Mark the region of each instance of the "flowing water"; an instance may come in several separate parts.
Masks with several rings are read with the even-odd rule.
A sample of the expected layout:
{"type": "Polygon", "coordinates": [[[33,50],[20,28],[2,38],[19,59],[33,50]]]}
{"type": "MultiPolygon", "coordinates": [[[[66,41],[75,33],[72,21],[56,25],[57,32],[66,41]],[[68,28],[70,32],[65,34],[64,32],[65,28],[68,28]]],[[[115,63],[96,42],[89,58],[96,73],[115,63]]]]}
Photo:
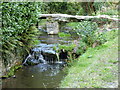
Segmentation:
{"type": "Polygon", "coordinates": [[[63,69],[64,69],[65,64],[66,65],[64,61],[61,61],[58,55],[53,49],[53,47],[57,45],[58,43],[63,44],[67,44],[71,42],[71,38],[67,38],[70,40],[63,40],[56,35],[51,35],[43,34],[43,35],[39,37],[41,43],[36,46],[32,51],[32,53],[28,56],[23,64],[24,64],[27,66],[24,66],[15,73],[15,77],[13,77],[6,79],[3,80],[2,83],[3,88],[58,88],[61,81],[65,76],[66,74],[63,69]],[[30,61],[28,60],[34,61],[34,63],[37,63],[36,65],[26,65],[26,62],[30,61]],[[40,61],[38,65],[38,63],[36,62],[40,61]]]}

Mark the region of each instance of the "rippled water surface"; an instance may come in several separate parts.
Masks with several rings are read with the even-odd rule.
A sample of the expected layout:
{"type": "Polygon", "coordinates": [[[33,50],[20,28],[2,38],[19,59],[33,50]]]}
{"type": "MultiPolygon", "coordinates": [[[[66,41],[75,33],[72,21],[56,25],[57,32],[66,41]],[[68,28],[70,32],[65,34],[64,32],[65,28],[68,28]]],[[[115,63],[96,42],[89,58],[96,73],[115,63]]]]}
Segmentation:
{"type": "Polygon", "coordinates": [[[3,82],[3,88],[56,88],[58,87],[60,82],[63,78],[65,76],[65,72],[61,69],[63,69],[61,66],[61,64],[37,64],[39,65],[31,66],[23,67],[23,68],[17,71],[15,75],[16,75],[16,78],[12,78],[12,77],[8,79],[5,79],[3,82]]]}

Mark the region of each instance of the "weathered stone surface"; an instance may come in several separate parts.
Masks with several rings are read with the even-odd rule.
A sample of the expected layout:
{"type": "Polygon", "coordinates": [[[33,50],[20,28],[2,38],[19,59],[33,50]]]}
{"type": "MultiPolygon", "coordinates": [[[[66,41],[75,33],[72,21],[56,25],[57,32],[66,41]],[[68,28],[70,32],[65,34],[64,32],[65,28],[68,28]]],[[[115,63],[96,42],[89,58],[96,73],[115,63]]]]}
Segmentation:
{"type": "MultiPolygon", "coordinates": [[[[10,70],[11,67],[15,66],[15,65],[19,65],[22,64],[22,60],[24,58],[22,55],[20,56],[20,54],[15,55],[15,53],[13,54],[12,52],[10,57],[10,55],[6,56],[7,57],[7,60],[11,61],[5,66],[4,62],[2,62],[3,61],[2,59],[0,60],[1,61],[1,66],[0,67],[3,67],[1,68],[2,71],[0,72],[1,73],[1,76],[0,77],[2,76],[7,75],[10,70]],[[2,73],[1,73],[2,72],[2,73]]],[[[18,50],[19,51],[19,50],[18,50]]]]}
{"type": "Polygon", "coordinates": [[[55,22],[48,22],[46,23],[47,33],[50,34],[58,34],[59,30],[59,25],[57,21],[53,21],[55,22]]]}
{"type": "Polygon", "coordinates": [[[28,59],[26,63],[29,65],[36,65],[40,63],[38,60],[34,59],[30,59],[29,61],[28,59]]]}

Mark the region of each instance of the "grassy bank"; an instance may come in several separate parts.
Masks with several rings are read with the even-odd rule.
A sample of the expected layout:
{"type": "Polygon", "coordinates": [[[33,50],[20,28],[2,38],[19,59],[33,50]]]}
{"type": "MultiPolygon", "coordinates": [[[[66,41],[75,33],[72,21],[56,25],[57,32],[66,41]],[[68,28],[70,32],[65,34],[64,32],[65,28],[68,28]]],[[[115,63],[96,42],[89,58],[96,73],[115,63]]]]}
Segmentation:
{"type": "Polygon", "coordinates": [[[73,65],[73,66],[68,69],[68,74],[61,83],[60,86],[60,88],[117,88],[118,86],[118,38],[113,39],[115,40],[111,40],[100,46],[95,48],[89,48],[83,55],[78,58],[78,62],[77,60],[73,65]]]}

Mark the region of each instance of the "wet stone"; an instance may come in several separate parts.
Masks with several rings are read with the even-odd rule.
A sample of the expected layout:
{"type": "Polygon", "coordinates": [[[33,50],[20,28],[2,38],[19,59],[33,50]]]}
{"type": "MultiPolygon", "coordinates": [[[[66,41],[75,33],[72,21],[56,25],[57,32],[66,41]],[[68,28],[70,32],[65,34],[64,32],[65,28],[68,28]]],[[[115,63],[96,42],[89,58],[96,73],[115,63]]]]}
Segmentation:
{"type": "Polygon", "coordinates": [[[36,65],[40,63],[39,61],[35,59],[30,59],[32,60],[28,60],[26,63],[29,65],[36,65]]]}

